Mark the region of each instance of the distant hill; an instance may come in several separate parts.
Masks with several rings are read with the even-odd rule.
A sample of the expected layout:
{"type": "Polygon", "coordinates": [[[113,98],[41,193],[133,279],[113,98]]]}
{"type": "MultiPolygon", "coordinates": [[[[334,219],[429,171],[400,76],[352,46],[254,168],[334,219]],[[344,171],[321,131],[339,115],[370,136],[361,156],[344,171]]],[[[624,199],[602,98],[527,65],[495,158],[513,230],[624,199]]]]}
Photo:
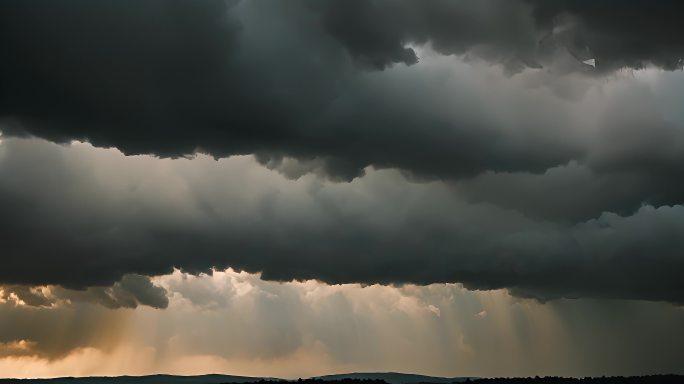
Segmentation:
{"type": "MultiPolygon", "coordinates": [[[[285,379],[211,374],[210,375],[190,376],[162,375],[136,376],[96,377],[67,377],[44,379],[0,379],[0,384],[10,383],[39,384],[209,384],[254,383],[266,380],[275,381],[287,381],[285,379]]],[[[376,380],[383,381],[389,384],[417,384],[422,383],[443,384],[466,381],[466,378],[448,378],[390,372],[385,373],[356,373],[329,375],[310,378],[325,381],[339,381],[347,379],[358,380],[376,380]]]]}
{"type": "Polygon", "coordinates": [[[684,375],[651,375],[649,376],[641,376],[621,377],[623,376],[605,377],[571,378],[563,377],[546,377],[524,378],[490,378],[473,380],[470,384],[680,384],[684,383],[684,375]]]}
{"type": "Polygon", "coordinates": [[[314,378],[328,381],[332,381],[344,379],[349,379],[382,380],[390,384],[410,384],[427,383],[442,384],[467,381],[466,377],[453,378],[437,377],[413,374],[390,372],[375,372],[371,373],[357,373],[339,374],[319,376],[314,378]]]}
{"type": "Polygon", "coordinates": [[[0,379],[0,384],[148,384],[235,384],[240,383],[269,384],[273,381],[279,381],[285,384],[426,384],[445,384],[467,382],[474,384],[684,384],[684,376],[678,375],[662,375],[627,377],[565,378],[561,377],[511,378],[449,378],[389,372],[387,373],[356,373],[329,375],[296,380],[287,380],[276,378],[267,378],[213,374],[196,376],[153,375],[147,376],[89,377],[68,377],[45,379],[0,379]]]}
{"type": "Polygon", "coordinates": [[[164,375],[134,376],[96,377],[68,377],[44,379],[0,379],[0,383],[49,384],[211,384],[234,383],[251,383],[263,380],[280,380],[282,379],[256,377],[209,374],[210,375],[188,376],[164,375]]]}

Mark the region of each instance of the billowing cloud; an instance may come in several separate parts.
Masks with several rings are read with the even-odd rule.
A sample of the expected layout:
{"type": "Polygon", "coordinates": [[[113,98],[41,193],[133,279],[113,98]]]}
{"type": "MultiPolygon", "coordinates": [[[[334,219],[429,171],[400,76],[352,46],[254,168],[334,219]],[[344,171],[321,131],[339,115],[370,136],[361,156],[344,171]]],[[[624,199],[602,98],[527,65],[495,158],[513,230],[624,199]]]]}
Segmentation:
{"type": "Polygon", "coordinates": [[[527,0],[517,1],[495,0],[464,0],[460,1],[430,0],[422,2],[382,0],[370,1],[312,1],[323,16],[323,24],[326,30],[347,48],[354,58],[380,68],[396,63],[414,64],[418,59],[414,50],[406,45],[429,43],[442,54],[469,54],[520,68],[524,66],[537,67],[548,65],[552,62],[551,56],[562,50],[573,56],[579,64],[575,68],[581,68],[584,61],[592,60],[592,66],[602,72],[625,68],[641,68],[653,64],[666,69],[681,69],[684,64],[684,40],[680,37],[683,31],[678,16],[683,10],[681,3],[675,0],[667,0],[654,4],[643,1],[617,2],[592,2],[568,0],[527,0]]]}
{"type": "Polygon", "coordinates": [[[54,307],[76,303],[98,303],[108,308],[114,309],[119,308],[135,308],[139,305],[145,305],[156,308],[165,308],[168,304],[167,293],[165,289],[152,283],[148,277],[134,274],[126,274],[119,281],[110,286],[91,286],[84,290],[75,290],[64,288],[60,286],[43,286],[9,285],[0,286],[0,300],[9,301],[19,305],[24,305],[34,307],[54,307]]]}
{"type": "MultiPolygon", "coordinates": [[[[505,73],[522,73],[521,78],[569,97],[579,97],[584,82],[601,82],[603,78],[592,75],[580,52],[590,51],[607,74],[621,67],[640,68],[652,64],[669,70],[678,66],[682,56],[677,9],[682,6],[674,2],[587,5],[560,1],[388,1],[204,2],[159,0],[143,4],[128,2],[3,1],[3,17],[0,112],[5,123],[4,135],[33,135],[59,142],[84,139],[98,146],[116,147],[126,154],[189,155],[199,151],[218,156],[257,154],[262,163],[277,164],[287,157],[321,164],[322,171],[334,179],[349,180],[362,174],[366,166],[402,168],[423,177],[457,179],[487,172],[541,172],[574,160],[583,161],[589,149],[577,135],[586,126],[571,103],[551,98],[543,90],[518,99],[520,81],[492,80],[490,70],[463,73],[463,64],[421,57],[421,49],[441,57],[452,54],[484,60],[505,73]]],[[[657,116],[637,122],[640,129],[660,129],[663,123],[657,116]]]]}
{"type": "Polygon", "coordinates": [[[682,270],[681,241],[675,234],[681,231],[684,118],[679,107],[681,72],[673,72],[680,53],[673,1],[647,6],[640,3],[588,6],[574,2],[498,1],[450,1],[198,2],[160,0],[143,4],[109,1],[69,3],[61,1],[3,2],[1,46],[7,57],[0,65],[3,144],[0,148],[0,233],[6,258],[0,280],[28,305],[46,305],[34,286],[58,285],[68,289],[96,289],[107,306],[164,305],[165,294],[142,277],[170,273],[175,267],[192,273],[227,267],[261,273],[266,280],[317,279],[331,283],[414,283],[461,282],[473,289],[509,288],[516,295],[548,299],[563,297],[612,297],[683,302],[684,290],[674,271],[682,270]],[[62,147],[22,136],[31,135],[64,144],[79,140],[107,150],[80,144],[62,147]],[[191,157],[199,152],[210,156],[173,160],[152,157],[191,157]],[[594,57],[596,69],[582,62],[585,54],[594,57]],[[643,68],[633,74],[619,68],[643,68]]]}
{"type": "Polygon", "coordinates": [[[222,373],[293,378],[347,371],[411,371],[445,376],[586,375],[682,372],[679,352],[684,344],[684,310],[664,303],[629,301],[561,300],[547,304],[513,298],[504,291],[474,292],[453,284],[394,287],[386,286],[328,285],[313,281],[281,283],[265,281],[254,275],[229,270],[191,276],[178,271],[153,279],[169,293],[169,307],[162,312],[147,308],[110,310],[94,304],[81,303],[49,309],[0,304],[0,376],[16,377],[169,373],[184,374],[222,373]],[[502,362],[492,366],[493,358],[502,362]]]}
{"type": "MultiPolygon", "coordinates": [[[[684,265],[681,255],[684,208],[680,205],[659,207],[644,206],[628,217],[607,212],[587,221],[576,223],[536,221],[516,211],[503,209],[488,203],[470,204],[452,187],[441,182],[411,183],[396,171],[367,169],[368,175],[348,183],[334,183],[309,174],[294,181],[258,165],[252,157],[237,157],[216,161],[203,155],[193,159],[161,160],[146,156],[126,157],[116,150],[104,150],[81,144],[64,147],[37,140],[6,139],[0,147],[0,195],[3,201],[0,225],[5,259],[0,282],[29,285],[57,284],[75,288],[113,284],[127,274],[160,275],[178,268],[192,273],[227,267],[262,273],[262,278],[275,280],[316,279],[330,283],[416,283],[461,282],[470,289],[509,289],[517,295],[548,299],[563,297],[596,297],[658,300],[682,303],[684,291],[678,272],[684,265]]],[[[161,292],[149,285],[123,279],[119,285],[132,293],[141,287],[152,294],[136,294],[138,302],[150,305],[161,292]]]]}
{"type": "Polygon", "coordinates": [[[650,65],[654,65],[667,69],[681,69],[684,64],[684,41],[682,37],[682,26],[676,15],[682,12],[684,5],[675,0],[667,0],[656,3],[650,3],[642,0],[615,3],[607,2],[592,2],[568,0],[532,0],[534,17],[539,27],[549,29],[575,54],[582,60],[593,58],[598,69],[611,70],[624,67],[639,68],[650,65]]]}
{"type": "Polygon", "coordinates": [[[428,43],[442,54],[463,54],[469,52],[486,58],[494,62],[523,63],[533,63],[540,34],[533,19],[532,8],[524,2],[491,0],[479,1],[430,1],[417,3],[409,1],[355,1],[338,1],[310,2],[312,7],[322,16],[323,29],[340,42],[356,61],[380,69],[395,63],[415,64],[419,59],[414,49],[407,45],[420,45],[428,43]]]}
{"type": "Polygon", "coordinates": [[[684,72],[682,1],[462,0],[294,0],[290,1],[174,0],[8,0],[0,3],[0,372],[17,376],[220,372],[293,377],[343,371],[411,370],[437,375],[638,374],[681,371],[684,246],[684,72]]]}

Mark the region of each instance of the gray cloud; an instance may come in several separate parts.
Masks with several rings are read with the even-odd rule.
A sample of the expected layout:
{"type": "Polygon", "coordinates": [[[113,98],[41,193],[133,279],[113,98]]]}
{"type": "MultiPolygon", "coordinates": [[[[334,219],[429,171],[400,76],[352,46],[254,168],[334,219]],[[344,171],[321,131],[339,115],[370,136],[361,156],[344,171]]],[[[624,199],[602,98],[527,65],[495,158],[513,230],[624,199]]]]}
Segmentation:
{"type": "Polygon", "coordinates": [[[106,352],[111,350],[121,336],[124,325],[125,313],[111,311],[101,306],[77,305],[57,308],[33,307],[18,307],[10,302],[0,303],[0,358],[11,356],[34,356],[50,360],[60,359],[81,348],[92,347],[106,352]]]}
{"type": "Polygon", "coordinates": [[[532,16],[531,7],[523,2],[494,0],[478,1],[430,1],[417,3],[409,1],[343,1],[311,2],[312,8],[321,14],[323,28],[340,42],[357,61],[381,69],[393,63],[414,64],[419,60],[414,50],[406,45],[430,43],[438,51],[445,54],[463,54],[470,51],[494,62],[531,62],[537,48],[538,34],[532,16]]]}
{"type": "Polygon", "coordinates": [[[64,288],[60,286],[42,286],[8,285],[0,286],[0,299],[7,301],[17,301],[22,304],[34,307],[52,307],[77,303],[97,303],[111,309],[124,308],[135,308],[139,305],[144,305],[156,308],[166,308],[168,304],[167,293],[165,289],[152,283],[148,277],[134,274],[126,274],[119,281],[108,287],[92,286],[82,290],[75,290],[64,288]]]}
{"type": "Polygon", "coordinates": [[[473,178],[459,181],[458,187],[472,201],[486,201],[523,212],[533,217],[557,221],[583,221],[597,216],[604,212],[615,212],[628,216],[644,204],[656,206],[681,204],[684,193],[684,185],[679,181],[684,172],[682,155],[684,147],[682,115],[672,102],[680,97],[684,78],[680,73],[651,72],[604,83],[601,87],[588,90],[579,101],[573,101],[575,129],[584,130],[585,144],[585,155],[566,164],[537,173],[521,171],[515,172],[485,172],[473,178]]]}
{"type": "Polygon", "coordinates": [[[640,2],[593,5],[563,1],[118,2],[9,1],[2,4],[0,47],[7,59],[0,63],[2,133],[8,137],[0,148],[0,238],[7,256],[0,283],[23,286],[15,289],[32,305],[44,305],[40,295],[24,286],[58,284],[67,288],[111,287],[101,296],[103,304],[128,307],[140,304],[163,307],[165,294],[142,277],[167,273],[175,267],[192,272],[208,271],[212,266],[262,271],[265,279],[316,279],[337,282],[389,283],[461,282],[474,289],[510,288],[517,295],[544,298],[594,296],[682,302],[682,287],[673,271],[682,270],[680,231],[684,118],[676,101],[682,93],[673,85],[682,82],[681,72],[660,72],[681,67],[681,36],[675,15],[680,6],[668,0],[651,7],[640,2]],[[257,166],[251,157],[213,161],[201,154],[195,161],[123,156],[115,150],[98,150],[77,145],[67,148],[16,136],[37,136],[63,145],[75,139],[90,141],[95,147],[114,147],[127,155],[191,156],[199,151],[217,158],[251,154],[262,165],[298,180],[288,180],[257,166]],[[630,77],[618,69],[658,66],[630,77]],[[580,62],[589,57],[597,59],[596,70],[580,62]]]}
{"type": "MultiPolygon", "coordinates": [[[[468,204],[448,185],[441,183],[410,183],[395,171],[376,171],[351,183],[329,183],[310,175],[295,181],[260,167],[249,157],[227,159],[216,162],[204,156],[193,160],[160,160],[148,157],[125,157],[113,150],[98,150],[84,144],[66,148],[40,141],[9,139],[0,146],[1,195],[3,202],[0,226],[6,260],[0,280],[12,284],[58,284],[70,287],[112,284],[128,273],[155,275],[169,273],[174,267],[193,272],[228,267],[262,273],[262,278],[274,280],[317,279],[330,283],[416,283],[461,282],[471,289],[507,288],[518,295],[545,300],[562,297],[600,297],[683,302],[684,290],[678,274],[684,263],[680,256],[683,207],[678,205],[655,208],[647,205],[628,217],[607,213],[578,224],[530,220],[521,213],[486,204],[468,204]],[[26,241],[31,238],[46,239],[41,242],[26,241]],[[36,167],[36,161],[51,167],[36,167]]],[[[151,288],[152,297],[161,297],[162,291],[124,279],[120,285],[125,289],[151,288]]],[[[149,296],[137,294],[137,301],[149,305],[154,302],[149,296]]]]}
{"type": "Polygon", "coordinates": [[[611,71],[621,68],[642,68],[649,65],[655,65],[669,70],[681,69],[684,64],[684,42],[681,38],[682,28],[678,15],[682,10],[682,4],[675,0],[667,0],[654,4],[644,1],[594,3],[574,0],[538,0],[506,1],[502,0],[466,1],[431,0],[423,2],[382,0],[378,1],[344,1],[312,2],[323,15],[323,24],[326,30],[346,47],[356,59],[381,69],[393,63],[415,64],[417,58],[414,51],[405,45],[429,43],[442,54],[472,54],[494,62],[502,62],[519,70],[524,66],[538,67],[550,65],[550,56],[560,50],[569,52],[579,62],[593,58],[599,72],[611,71]]]}
{"type": "MultiPolygon", "coordinates": [[[[601,68],[642,67],[647,61],[671,70],[680,56],[674,1],[664,1],[653,7],[637,3],[589,6],[574,2],[498,1],[365,1],[231,2],[153,1],[144,4],[108,1],[74,3],[36,0],[3,2],[3,31],[0,45],[5,57],[0,72],[4,86],[0,98],[0,114],[5,119],[4,135],[34,135],[54,141],[87,140],[98,146],[120,148],[124,153],[182,156],[202,151],[218,157],[240,154],[257,154],[264,163],[276,163],[287,157],[323,162],[323,172],[336,180],[349,180],[362,174],[365,166],[402,168],[423,177],[458,179],[486,172],[539,172],[582,158],[586,149],[567,136],[576,121],[567,120],[564,103],[535,105],[532,100],[520,103],[521,113],[491,118],[488,113],[501,107],[495,97],[478,97],[477,92],[497,92],[458,88],[469,84],[443,84],[445,70],[430,75],[428,67],[408,71],[403,67],[417,61],[416,45],[430,45],[439,55],[452,54],[471,56],[517,71],[549,73],[543,84],[553,87],[561,75],[589,70],[574,57],[579,49],[594,51],[601,68]]],[[[572,92],[570,86],[558,92],[572,92]]],[[[646,126],[660,123],[646,120],[646,126]]]]}
{"type": "Polygon", "coordinates": [[[557,37],[575,54],[595,58],[597,69],[608,71],[623,67],[640,68],[650,65],[655,65],[669,70],[681,69],[684,64],[684,42],[681,38],[682,26],[677,15],[681,13],[683,5],[675,0],[668,0],[652,3],[641,0],[617,3],[607,2],[592,2],[569,0],[532,0],[534,17],[539,27],[555,30],[557,37]]]}
{"type": "MultiPolygon", "coordinates": [[[[485,169],[506,170],[540,170],[566,161],[579,151],[569,143],[548,143],[555,148],[532,155],[528,148],[514,147],[497,122],[467,110],[473,102],[465,98],[456,108],[464,113],[457,119],[451,110],[435,109],[433,101],[455,91],[446,89],[430,90],[442,80],[429,75],[403,80],[404,72],[388,74],[360,70],[346,48],[321,29],[328,18],[305,3],[245,2],[229,8],[222,3],[159,2],[138,7],[117,2],[96,2],[78,8],[62,2],[36,3],[7,3],[8,57],[12,58],[5,69],[8,84],[2,103],[7,122],[2,131],[7,135],[31,134],[59,142],[85,138],[97,146],[114,146],[128,154],[189,155],[198,150],[220,157],[236,154],[259,154],[264,161],[276,161],[284,157],[296,157],[304,160],[323,159],[325,171],[335,179],[348,180],[360,175],[366,166],[398,167],[429,176],[455,177],[475,174],[485,169]],[[39,54],[50,63],[43,76],[33,74],[33,55],[39,54]],[[153,24],[144,21],[156,14],[162,15],[153,24]],[[136,41],[138,34],[151,41],[136,41]],[[27,26],[42,24],[40,31],[27,26]]],[[[510,126],[540,130],[542,121],[511,121],[510,126]]],[[[328,4],[346,7],[346,2],[328,4]]]]}
{"type": "Polygon", "coordinates": [[[51,308],[36,308],[0,303],[0,367],[3,375],[52,376],[74,372],[83,375],[145,374],[163,372],[190,374],[210,369],[218,373],[296,377],[343,371],[408,370],[446,376],[597,375],[623,375],[682,371],[679,352],[684,344],[684,310],[664,303],[600,300],[560,300],[545,304],[514,298],[501,291],[473,292],[453,284],[443,285],[391,287],[387,286],[327,285],[311,281],[284,283],[264,281],[259,276],[222,270],[209,275],[188,275],[177,272],[153,279],[169,292],[169,306],[164,312],[147,308],[110,310],[86,302],[51,308]],[[491,366],[492,358],[503,362],[491,366]]]}

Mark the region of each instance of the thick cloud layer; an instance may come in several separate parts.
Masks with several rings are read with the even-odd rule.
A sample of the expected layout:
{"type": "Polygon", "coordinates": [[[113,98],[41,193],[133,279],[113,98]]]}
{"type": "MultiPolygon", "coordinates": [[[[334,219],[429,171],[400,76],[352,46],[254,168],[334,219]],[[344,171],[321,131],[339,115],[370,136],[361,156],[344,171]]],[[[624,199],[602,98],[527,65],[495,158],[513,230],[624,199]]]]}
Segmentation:
{"type": "MultiPolygon", "coordinates": [[[[410,183],[395,171],[375,171],[350,183],[330,183],[310,175],[295,181],[261,167],[250,156],[215,161],[203,156],[193,160],[160,160],[149,157],[126,157],[114,150],[102,150],[78,143],[68,148],[33,140],[8,139],[0,147],[0,197],[4,203],[0,208],[0,233],[5,257],[0,282],[30,285],[55,284],[72,287],[112,284],[128,273],[157,275],[171,272],[174,267],[193,272],[230,267],[261,273],[265,280],[317,279],[330,283],[414,283],[461,282],[471,289],[507,288],[517,295],[545,300],[561,297],[609,297],[684,302],[684,288],[680,276],[684,261],[681,255],[684,209],[680,205],[655,208],[646,205],[630,217],[607,213],[589,221],[573,224],[534,221],[517,212],[486,204],[467,204],[453,188],[441,183],[410,183]]],[[[143,294],[136,299],[145,305],[143,294]]]]}
{"type": "Polygon", "coordinates": [[[666,0],[655,2],[644,0],[634,0],[618,2],[607,1],[559,0],[533,0],[535,20],[538,26],[548,28],[552,26],[558,36],[573,53],[595,59],[597,68],[601,70],[612,70],[623,67],[639,68],[649,65],[654,65],[670,70],[681,69],[684,64],[684,40],[682,36],[684,29],[678,16],[684,11],[684,4],[676,0],[666,0]]]}
{"type": "Polygon", "coordinates": [[[537,0],[510,1],[504,0],[463,0],[459,1],[431,0],[422,2],[385,0],[377,1],[314,1],[317,9],[322,10],[325,29],[343,44],[355,58],[379,68],[396,63],[414,64],[417,60],[415,52],[405,44],[429,43],[442,54],[460,54],[469,53],[510,65],[538,67],[549,64],[549,57],[558,49],[566,50],[580,62],[593,58],[595,67],[601,72],[627,67],[636,68],[653,65],[668,69],[681,69],[684,64],[684,40],[681,36],[684,31],[679,16],[684,10],[684,6],[677,0],[666,0],[655,3],[644,0],[625,1],[537,0]]]}
{"type": "Polygon", "coordinates": [[[78,303],[97,303],[111,309],[124,308],[135,308],[139,305],[144,305],[156,308],[166,308],[168,301],[166,290],[153,284],[148,277],[131,274],[122,276],[121,280],[108,287],[98,286],[89,287],[85,290],[77,290],[67,289],[60,286],[50,286],[0,285],[0,300],[11,301],[17,304],[33,307],[53,307],[78,303]]]}
{"type": "MultiPolygon", "coordinates": [[[[569,137],[575,129],[576,119],[568,120],[568,106],[529,100],[518,106],[523,112],[491,117],[491,110],[501,108],[496,98],[461,89],[468,84],[450,83],[444,70],[430,75],[430,69],[409,71],[403,65],[422,66],[417,46],[429,46],[440,54],[456,54],[479,58],[491,64],[502,64],[506,72],[540,72],[537,81],[552,87],[562,74],[592,72],[592,68],[581,61],[592,57],[601,73],[624,67],[639,68],[650,63],[669,70],[682,65],[681,23],[676,19],[682,2],[602,2],[598,5],[582,1],[349,1],[345,0],[281,2],[261,1],[232,2],[150,1],[3,1],[0,46],[4,58],[0,66],[0,113],[5,121],[4,135],[34,135],[54,141],[87,140],[98,146],[114,146],[128,154],[187,155],[199,150],[219,157],[237,154],[258,154],[263,163],[276,164],[285,156],[320,162],[330,178],[348,180],[361,174],[366,166],[402,168],[423,177],[462,178],[485,172],[538,172],[584,158],[588,149],[569,137]]],[[[561,92],[578,93],[574,84],[561,92]]],[[[659,121],[646,121],[645,126],[657,125],[659,121]]]]}
{"type": "Polygon", "coordinates": [[[169,273],[175,267],[194,272],[233,267],[263,274],[265,279],[319,279],[331,283],[463,282],[470,289],[508,288],[517,295],[543,299],[588,296],[684,302],[684,288],[676,273],[682,270],[684,116],[677,101],[682,99],[682,72],[666,72],[682,66],[681,1],[646,2],[521,1],[5,1],[0,5],[0,129],[6,138],[0,147],[0,238],[4,254],[0,283],[15,285],[16,295],[41,306],[44,299],[25,286],[55,284],[69,288],[96,287],[112,300],[107,306],[165,305],[164,292],[139,276],[169,273]],[[17,140],[17,136],[34,136],[63,144],[73,140],[88,141],[96,147],[117,147],[124,155],[193,156],[197,151],[222,159],[233,155],[251,155],[214,162],[200,155],[195,161],[123,156],[120,152],[79,145],[62,148],[37,139],[17,140]],[[647,68],[630,74],[621,70],[647,68]]]}
{"type": "Polygon", "coordinates": [[[624,375],[683,371],[680,352],[684,345],[684,310],[667,304],[632,301],[561,300],[546,304],[514,298],[502,291],[474,292],[453,284],[403,287],[343,285],[330,286],[313,281],[282,283],[264,281],[257,276],[228,270],[196,276],[176,272],[153,279],[169,293],[169,307],[163,311],[145,309],[109,311],[97,305],[82,303],[48,309],[17,306],[0,301],[0,377],[70,376],[173,373],[178,374],[203,374],[207,372],[292,378],[346,371],[408,371],[443,376],[624,375]]]}

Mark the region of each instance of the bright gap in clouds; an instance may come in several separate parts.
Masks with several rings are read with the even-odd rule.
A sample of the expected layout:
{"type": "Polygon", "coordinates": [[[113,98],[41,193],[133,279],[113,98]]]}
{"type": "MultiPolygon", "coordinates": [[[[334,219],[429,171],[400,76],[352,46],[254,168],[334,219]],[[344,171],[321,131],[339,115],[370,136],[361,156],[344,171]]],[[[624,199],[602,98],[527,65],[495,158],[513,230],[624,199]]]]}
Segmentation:
{"type": "MultiPolygon", "coordinates": [[[[473,292],[453,284],[395,287],[376,285],[363,287],[355,284],[328,285],[313,281],[280,283],[264,281],[259,276],[229,269],[195,276],[176,271],[169,275],[155,277],[154,282],[168,291],[169,305],[164,311],[148,308],[110,310],[96,304],[73,304],[51,309],[19,307],[6,303],[0,309],[0,327],[12,319],[31,317],[31,326],[15,325],[16,339],[0,346],[0,372],[9,377],[33,377],[170,373],[177,374],[202,374],[206,372],[293,378],[347,371],[405,371],[447,376],[477,376],[638,374],[645,370],[682,372],[675,351],[684,345],[684,332],[679,326],[684,319],[684,310],[666,304],[624,301],[563,300],[547,304],[512,297],[504,291],[473,292]],[[61,343],[66,339],[79,341],[65,348],[61,343]],[[596,361],[607,355],[613,357],[599,366],[596,361]],[[644,328],[652,330],[646,335],[639,331],[644,328]],[[59,329],[60,337],[55,338],[54,329],[59,329]],[[51,327],[47,333],[41,327],[51,327]]],[[[12,331],[5,328],[0,333],[6,338],[12,331]]]]}

